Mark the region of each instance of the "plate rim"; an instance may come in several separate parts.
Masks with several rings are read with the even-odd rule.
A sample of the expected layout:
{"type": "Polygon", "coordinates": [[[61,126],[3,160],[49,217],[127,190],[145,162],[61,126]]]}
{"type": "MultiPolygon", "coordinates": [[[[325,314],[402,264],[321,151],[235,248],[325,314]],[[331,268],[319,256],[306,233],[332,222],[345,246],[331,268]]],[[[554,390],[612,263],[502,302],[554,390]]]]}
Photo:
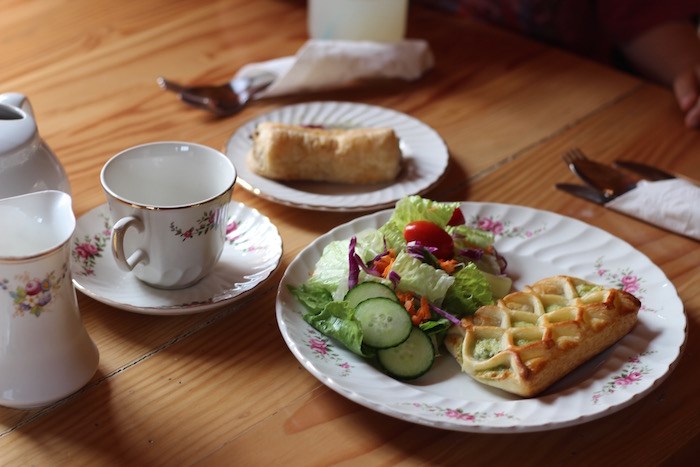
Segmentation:
{"type": "MultiPolygon", "coordinates": [[[[284,315],[295,311],[284,309],[286,286],[293,271],[313,249],[320,249],[334,239],[341,230],[356,228],[361,223],[371,219],[379,219],[392,213],[392,208],[362,216],[335,227],[317,238],[306,247],[290,262],[279,283],[276,299],[276,316],[279,328],[285,342],[294,356],[306,370],[330,389],[343,396],[370,409],[389,416],[421,425],[453,431],[484,433],[516,433],[544,431],[582,424],[614,413],[640,400],[654,390],[670,375],[682,356],[687,342],[688,321],[683,304],[676,288],[660,268],[645,255],[627,242],[600,228],[558,213],[520,205],[499,203],[460,201],[462,207],[470,205],[503,209],[522,209],[535,213],[540,213],[580,225],[585,229],[590,229],[626,246],[656,271],[670,287],[674,302],[669,305],[670,312],[679,314],[680,321],[676,330],[670,330],[672,337],[677,338],[674,332],[682,332],[681,343],[674,342],[669,359],[663,361],[662,369],[648,387],[632,393],[629,397],[621,401],[616,401],[600,406],[600,410],[562,420],[537,423],[502,425],[476,424],[471,425],[450,423],[429,418],[414,412],[402,412],[392,406],[368,399],[357,391],[339,384],[332,377],[325,375],[301,351],[298,344],[289,335],[288,324],[284,315]]],[[[464,404],[495,405],[537,405],[542,397],[497,402],[465,400],[464,404]]],[[[370,365],[357,357],[362,364],[370,365]]],[[[545,397],[556,397],[556,393],[545,397]]],[[[395,382],[401,386],[406,383],[395,382]]]]}

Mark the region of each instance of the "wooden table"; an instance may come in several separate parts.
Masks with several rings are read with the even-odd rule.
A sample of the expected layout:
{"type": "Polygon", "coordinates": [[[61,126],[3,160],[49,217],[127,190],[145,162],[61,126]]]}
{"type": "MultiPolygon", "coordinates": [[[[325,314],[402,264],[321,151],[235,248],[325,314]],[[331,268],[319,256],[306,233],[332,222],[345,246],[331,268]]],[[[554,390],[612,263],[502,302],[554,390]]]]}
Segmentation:
{"type": "Polygon", "coordinates": [[[233,197],[269,217],[279,229],[285,249],[278,271],[250,297],[217,310],[174,318],[122,312],[78,293],[82,319],[101,352],[99,368],[91,382],[74,396],[39,411],[0,410],[0,465],[202,464],[206,465],[445,464],[497,465],[530,464],[680,464],[698,452],[700,429],[700,379],[696,377],[700,310],[700,249],[698,243],[554,190],[554,183],[576,181],[559,156],[573,145],[604,162],[621,156],[647,162],[700,180],[700,133],[685,128],[670,91],[582,58],[490,28],[415,7],[410,12],[408,36],[428,39],[436,56],[436,67],[420,81],[383,83],[341,91],[258,101],[234,117],[219,120],[185,106],[158,88],[154,79],[160,75],[187,82],[222,82],[244,64],[292,54],[307,40],[305,2],[277,0],[76,0],[0,1],[0,91],[25,92],[33,104],[41,135],[58,155],[70,177],[77,217],[105,202],[98,175],[106,159],[122,149],[145,142],[176,139],[201,143],[220,149],[239,126],[255,116],[291,103],[332,99],[377,104],[412,115],[440,132],[452,157],[447,177],[427,195],[433,199],[484,201],[526,205],[583,220],[630,243],[660,267],[677,288],[689,320],[685,352],[671,376],[649,395],[615,414],[583,424],[542,433],[480,434],[448,431],[413,424],[368,410],[331,391],[300,366],[281,338],[275,318],[275,295],[280,277],[293,258],[315,238],[358,214],[313,212],[273,204],[237,187],[233,197]]]}

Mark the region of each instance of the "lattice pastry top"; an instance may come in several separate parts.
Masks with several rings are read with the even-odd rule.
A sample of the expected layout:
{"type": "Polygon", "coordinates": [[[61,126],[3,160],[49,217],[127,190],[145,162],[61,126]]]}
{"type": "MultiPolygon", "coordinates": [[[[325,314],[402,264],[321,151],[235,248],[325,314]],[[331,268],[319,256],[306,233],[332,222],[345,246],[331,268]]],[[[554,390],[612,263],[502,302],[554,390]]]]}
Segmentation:
{"type": "Polygon", "coordinates": [[[629,332],[636,322],[640,301],[632,295],[619,289],[607,289],[581,279],[565,276],[557,276],[541,280],[522,291],[509,294],[495,304],[481,307],[475,314],[462,320],[461,326],[453,326],[446,336],[445,346],[461,365],[461,369],[480,382],[526,397],[534,396],[588,360],[613,344],[629,332]]]}

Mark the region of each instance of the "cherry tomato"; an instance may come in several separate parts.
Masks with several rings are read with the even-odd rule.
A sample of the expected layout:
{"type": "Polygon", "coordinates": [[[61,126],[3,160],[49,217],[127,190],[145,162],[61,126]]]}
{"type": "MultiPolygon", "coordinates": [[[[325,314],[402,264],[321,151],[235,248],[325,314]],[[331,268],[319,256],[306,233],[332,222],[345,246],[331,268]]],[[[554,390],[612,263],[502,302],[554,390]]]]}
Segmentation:
{"type": "Polygon", "coordinates": [[[429,221],[419,220],[407,224],[403,233],[404,237],[407,242],[415,241],[424,246],[437,248],[434,254],[437,258],[444,260],[453,258],[454,253],[454,245],[452,237],[443,229],[437,225],[429,221]]]}
{"type": "Polygon", "coordinates": [[[455,208],[451,217],[447,224],[450,226],[454,226],[461,225],[465,224],[465,219],[462,212],[460,208],[455,208]]]}

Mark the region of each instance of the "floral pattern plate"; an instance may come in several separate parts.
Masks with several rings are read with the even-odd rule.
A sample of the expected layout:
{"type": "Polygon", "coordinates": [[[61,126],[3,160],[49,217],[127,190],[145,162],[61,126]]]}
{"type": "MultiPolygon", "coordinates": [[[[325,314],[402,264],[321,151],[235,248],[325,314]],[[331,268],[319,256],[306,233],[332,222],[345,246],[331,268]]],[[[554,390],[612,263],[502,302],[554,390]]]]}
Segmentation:
{"type": "Polygon", "coordinates": [[[226,152],[238,171],[238,183],[256,195],[281,204],[313,210],[330,211],[367,211],[392,206],[401,198],[408,195],[425,193],[439,182],[448,165],[448,152],[445,143],[434,130],[418,120],[407,115],[390,109],[357,103],[329,101],[304,103],[284,107],[258,117],[241,126],[232,136],[226,145],[226,152]],[[280,182],[257,175],[248,168],[246,158],[252,144],[251,136],[257,124],[266,121],[273,121],[288,124],[318,125],[349,128],[366,127],[384,127],[393,128],[399,138],[404,160],[404,167],[395,182],[376,185],[354,185],[312,182],[280,182]]]}
{"type": "Polygon", "coordinates": [[[563,273],[604,285],[622,288],[636,295],[642,302],[638,323],[631,333],[607,350],[575,370],[538,397],[525,399],[476,382],[462,372],[454,359],[445,351],[426,375],[412,382],[402,382],[385,375],[369,363],[318,332],[302,320],[303,307],[289,294],[287,286],[303,283],[312,271],[325,245],[334,240],[346,239],[365,229],[378,227],[388,220],[391,211],[384,211],[362,217],[334,229],[319,238],[302,251],[287,268],[279,286],[276,305],[278,324],[288,347],[305,368],[329,388],[350,399],[373,410],[407,421],[450,430],[473,432],[515,432],[540,431],[578,424],[611,414],[638,400],[658,386],[675,366],[686,338],[686,316],[675,288],[658,267],[632,246],[602,230],[577,220],[546,211],[511,205],[464,202],[461,207],[468,222],[480,228],[490,230],[496,235],[496,248],[508,261],[508,271],[517,290],[544,277],[563,273]]]}
{"type": "Polygon", "coordinates": [[[268,219],[257,211],[237,202],[231,202],[229,206],[229,218],[225,245],[221,257],[214,270],[198,283],[185,289],[175,290],[162,290],[145,285],[129,273],[119,269],[114,260],[110,246],[110,212],[106,204],[97,207],[80,217],[72,240],[71,269],[74,285],[80,291],[97,300],[120,309],[146,314],[161,315],[174,315],[201,312],[228,304],[245,296],[271,276],[278,266],[282,255],[282,241],[275,226],[268,219]]]}

